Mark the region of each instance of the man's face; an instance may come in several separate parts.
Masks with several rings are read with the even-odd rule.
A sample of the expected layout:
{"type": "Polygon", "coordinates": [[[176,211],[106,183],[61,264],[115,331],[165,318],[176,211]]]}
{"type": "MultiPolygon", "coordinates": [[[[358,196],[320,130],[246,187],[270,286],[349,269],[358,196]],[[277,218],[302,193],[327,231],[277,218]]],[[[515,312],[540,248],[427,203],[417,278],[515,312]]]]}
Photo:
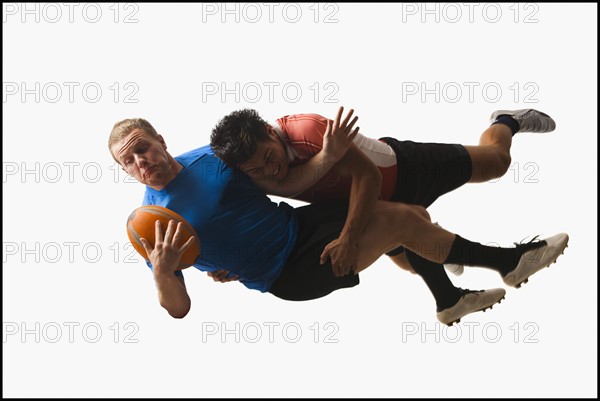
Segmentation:
{"type": "Polygon", "coordinates": [[[271,126],[267,126],[267,130],[269,135],[269,139],[258,142],[256,151],[252,157],[245,163],[239,165],[238,167],[253,180],[274,180],[276,181],[284,179],[288,173],[288,162],[285,149],[283,144],[275,131],[271,126]]]}
{"type": "Polygon", "coordinates": [[[120,141],[114,144],[111,149],[115,157],[119,162],[125,172],[134,178],[139,182],[154,188],[163,188],[173,177],[172,167],[169,161],[169,157],[166,149],[166,145],[162,136],[154,137],[149,135],[142,129],[134,129],[132,132],[120,141]]]}

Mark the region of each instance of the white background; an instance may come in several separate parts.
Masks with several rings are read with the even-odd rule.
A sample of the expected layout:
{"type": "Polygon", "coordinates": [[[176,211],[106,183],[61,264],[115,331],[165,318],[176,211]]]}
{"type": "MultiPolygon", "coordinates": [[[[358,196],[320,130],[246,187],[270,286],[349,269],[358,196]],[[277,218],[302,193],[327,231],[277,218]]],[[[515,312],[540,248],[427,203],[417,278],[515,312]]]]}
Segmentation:
{"type": "MultiPolygon", "coordinates": [[[[461,3],[425,6],[420,3],[385,5],[350,4],[250,5],[211,5],[80,5],[71,9],[60,2],[47,6],[12,3],[3,6],[3,395],[37,397],[378,396],[382,397],[461,396],[597,397],[597,6],[591,5],[507,4],[469,7],[461,3]],[[312,302],[294,303],[246,289],[240,283],[217,284],[197,270],[184,271],[193,309],[184,320],[174,320],[159,306],[151,272],[127,244],[125,221],[130,212],[141,203],[144,187],[127,181],[111,159],[106,142],[113,124],[124,118],[145,117],[163,134],[173,156],[208,143],[211,128],[225,114],[244,107],[256,108],[268,122],[286,114],[317,113],[333,118],[339,105],[355,108],[363,134],[427,142],[476,144],[493,110],[536,107],[557,120],[557,131],[547,135],[519,134],[513,140],[511,171],[495,183],[468,185],[440,199],[429,210],[434,220],[469,239],[506,246],[527,237],[567,232],[571,239],[566,254],[520,289],[507,288],[506,300],[489,312],[470,315],[457,328],[447,329],[436,322],[434,300],[420,279],[400,270],[384,256],[361,276],[361,285],[312,302]],[[423,85],[428,94],[408,92],[423,85]]],[[[462,277],[450,276],[456,285],[473,289],[504,287],[496,272],[470,268],[462,277]]]]}

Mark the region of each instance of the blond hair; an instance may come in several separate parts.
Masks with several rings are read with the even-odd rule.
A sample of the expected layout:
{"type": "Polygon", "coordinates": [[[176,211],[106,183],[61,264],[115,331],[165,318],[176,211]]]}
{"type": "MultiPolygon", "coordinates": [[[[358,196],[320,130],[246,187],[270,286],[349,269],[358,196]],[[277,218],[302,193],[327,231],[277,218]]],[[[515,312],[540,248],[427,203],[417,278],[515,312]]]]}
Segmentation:
{"type": "Polygon", "coordinates": [[[112,156],[115,161],[120,164],[118,160],[115,157],[112,151],[112,146],[126,137],[135,129],[141,129],[149,135],[153,137],[158,137],[158,134],[154,128],[147,120],[140,118],[134,118],[132,119],[127,119],[117,122],[114,126],[112,130],[110,135],[108,144],[109,150],[112,156]]]}

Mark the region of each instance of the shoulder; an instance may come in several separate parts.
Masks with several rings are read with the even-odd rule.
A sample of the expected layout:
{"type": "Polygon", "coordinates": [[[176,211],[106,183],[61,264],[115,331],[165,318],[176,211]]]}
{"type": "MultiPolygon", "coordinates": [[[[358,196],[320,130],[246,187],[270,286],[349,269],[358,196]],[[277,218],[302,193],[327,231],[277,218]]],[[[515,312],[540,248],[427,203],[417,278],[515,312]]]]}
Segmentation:
{"type": "Polygon", "coordinates": [[[210,145],[206,145],[199,148],[191,150],[174,158],[182,165],[187,168],[193,167],[198,164],[205,165],[211,165],[219,170],[228,169],[227,165],[219,158],[215,155],[210,145]]]}
{"type": "Polygon", "coordinates": [[[209,144],[201,147],[188,151],[174,158],[181,162],[181,161],[194,160],[199,159],[206,156],[215,156],[209,144]]]}

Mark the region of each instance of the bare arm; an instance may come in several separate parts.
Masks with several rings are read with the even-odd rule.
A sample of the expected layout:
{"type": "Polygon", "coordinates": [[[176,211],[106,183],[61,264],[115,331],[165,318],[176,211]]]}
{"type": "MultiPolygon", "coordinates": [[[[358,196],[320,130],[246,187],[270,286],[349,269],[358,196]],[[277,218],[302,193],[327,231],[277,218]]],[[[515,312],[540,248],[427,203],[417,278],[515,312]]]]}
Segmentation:
{"type": "Polygon", "coordinates": [[[336,164],[325,153],[322,149],[318,154],[314,156],[306,162],[290,168],[285,179],[279,181],[272,179],[266,179],[254,180],[255,184],[269,194],[291,198],[309,189],[321,180],[330,170],[336,164]]]}
{"type": "Polygon", "coordinates": [[[352,179],[348,215],[343,229],[340,235],[340,239],[346,240],[349,244],[356,244],[362,232],[366,226],[381,192],[382,177],[381,173],[372,161],[361,151],[353,145],[338,165],[338,173],[342,176],[352,179]]]}
{"type": "Polygon", "coordinates": [[[162,228],[159,220],[156,221],[155,242],[154,249],[147,240],[143,238],[140,240],[146,251],[152,265],[157,287],[160,305],[167,310],[170,315],[175,318],[183,318],[189,312],[191,305],[191,301],[186,289],[183,279],[175,276],[175,271],[180,261],[183,254],[192,244],[195,239],[192,235],[181,247],[176,246],[180,242],[181,234],[181,223],[176,224],[175,221],[170,221],[163,238],[162,228]]]}
{"type": "Polygon", "coordinates": [[[186,316],[191,307],[191,300],[187,292],[183,278],[175,276],[174,274],[159,274],[155,273],[154,275],[157,287],[159,302],[162,307],[166,309],[171,316],[175,318],[182,318],[186,316]]]}
{"type": "Polygon", "coordinates": [[[340,107],[334,121],[328,119],[328,124],[323,139],[323,147],[321,151],[304,163],[290,168],[287,175],[284,179],[277,181],[271,178],[255,180],[255,183],[266,192],[274,195],[286,197],[292,197],[306,191],[320,181],[338,161],[342,159],[352,144],[352,141],[358,133],[359,127],[352,129],[358,118],[354,117],[351,122],[350,119],[354,111],[352,108],[342,121],[343,107],[340,107]]]}
{"type": "Polygon", "coordinates": [[[343,276],[355,269],[358,253],[358,238],[367,225],[381,190],[382,175],[372,161],[353,145],[339,163],[336,169],[339,175],[351,178],[352,179],[348,213],[346,221],[339,238],[333,241],[326,246],[321,256],[321,263],[324,263],[330,256],[333,268],[335,276],[343,276]]]}

